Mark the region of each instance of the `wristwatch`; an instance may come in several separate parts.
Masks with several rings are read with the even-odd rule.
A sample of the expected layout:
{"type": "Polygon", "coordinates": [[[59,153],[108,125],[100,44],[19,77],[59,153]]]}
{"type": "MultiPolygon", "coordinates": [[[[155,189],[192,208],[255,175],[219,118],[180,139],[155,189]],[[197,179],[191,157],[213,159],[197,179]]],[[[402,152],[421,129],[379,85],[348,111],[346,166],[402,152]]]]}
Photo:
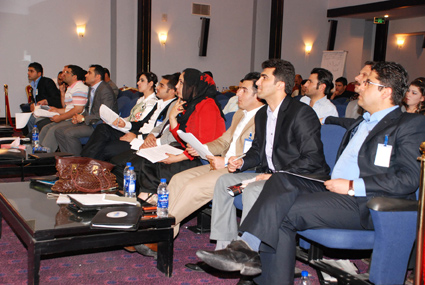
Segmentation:
{"type": "Polygon", "coordinates": [[[349,183],[349,189],[347,193],[349,196],[354,196],[355,194],[355,192],[353,186],[353,180],[350,180],[349,183]]]}
{"type": "Polygon", "coordinates": [[[81,122],[84,122],[85,121],[85,117],[84,116],[81,120],[81,122]]]}

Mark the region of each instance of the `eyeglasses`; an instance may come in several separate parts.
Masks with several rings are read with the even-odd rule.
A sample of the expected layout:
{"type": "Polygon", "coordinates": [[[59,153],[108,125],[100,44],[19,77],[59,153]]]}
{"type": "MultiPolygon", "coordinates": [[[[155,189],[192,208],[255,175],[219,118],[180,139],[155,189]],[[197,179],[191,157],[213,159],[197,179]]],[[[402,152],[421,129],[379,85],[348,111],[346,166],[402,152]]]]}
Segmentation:
{"type": "Polygon", "coordinates": [[[371,84],[374,85],[375,85],[382,88],[386,88],[386,86],[378,83],[373,82],[368,79],[365,81],[365,85],[367,86],[371,84]]]}

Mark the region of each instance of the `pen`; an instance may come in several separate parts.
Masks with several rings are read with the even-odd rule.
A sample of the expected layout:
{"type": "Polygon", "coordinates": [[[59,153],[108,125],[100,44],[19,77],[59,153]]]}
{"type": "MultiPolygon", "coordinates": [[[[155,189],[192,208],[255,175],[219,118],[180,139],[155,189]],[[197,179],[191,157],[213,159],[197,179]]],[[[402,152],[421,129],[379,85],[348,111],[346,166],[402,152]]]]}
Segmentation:
{"type": "MultiPolygon", "coordinates": [[[[242,155],[238,157],[234,160],[232,161],[235,161],[243,158],[247,155],[246,154],[242,154],[242,155]]],[[[225,168],[228,164],[227,162],[225,165],[225,168]]]]}
{"type": "Polygon", "coordinates": [[[385,135],[384,146],[387,146],[388,144],[388,135],[385,135]]]}

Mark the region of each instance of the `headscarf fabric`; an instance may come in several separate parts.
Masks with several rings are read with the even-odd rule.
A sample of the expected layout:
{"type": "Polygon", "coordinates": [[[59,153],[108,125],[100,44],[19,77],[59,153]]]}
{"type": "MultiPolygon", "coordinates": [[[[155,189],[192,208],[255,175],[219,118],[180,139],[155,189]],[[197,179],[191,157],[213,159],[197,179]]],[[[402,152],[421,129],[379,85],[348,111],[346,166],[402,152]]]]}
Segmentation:
{"type": "MultiPolygon", "coordinates": [[[[179,129],[185,131],[187,122],[189,118],[194,111],[197,104],[206,99],[211,98],[215,100],[216,92],[216,86],[214,81],[212,77],[207,74],[203,73],[196,69],[188,68],[183,71],[184,75],[183,91],[182,98],[187,103],[183,105],[185,112],[181,114],[177,119],[179,125],[179,129]]],[[[222,117],[224,118],[222,111],[221,113],[222,117]]],[[[220,109],[219,105],[216,106],[220,109]]]]}

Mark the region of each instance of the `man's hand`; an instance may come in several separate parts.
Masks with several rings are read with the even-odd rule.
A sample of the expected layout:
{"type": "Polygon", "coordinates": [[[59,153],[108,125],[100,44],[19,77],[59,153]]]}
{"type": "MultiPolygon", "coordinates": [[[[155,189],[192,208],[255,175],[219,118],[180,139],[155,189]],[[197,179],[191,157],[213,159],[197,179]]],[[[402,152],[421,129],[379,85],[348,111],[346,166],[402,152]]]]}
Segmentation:
{"type": "Polygon", "coordinates": [[[47,99],[44,99],[39,101],[38,100],[37,105],[48,105],[48,103],[47,99]]]}
{"type": "Polygon", "coordinates": [[[228,171],[231,172],[235,172],[236,170],[241,168],[243,164],[243,159],[236,159],[239,157],[235,156],[233,156],[229,158],[228,163],[228,171]]]}
{"type": "Polygon", "coordinates": [[[199,155],[196,150],[192,147],[191,146],[190,144],[187,144],[186,150],[192,157],[196,157],[199,156],[199,155]]]}
{"type": "Polygon", "coordinates": [[[149,134],[144,140],[144,142],[140,148],[140,149],[145,148],[156,147],[157,145],[156,141],[156,137],[152,134],[149,134]]]}
{"type": "Polygon", "coordinates": [[[120,136],[120,141],[126,141],[130,143],[131,141],[137,137],[136,134],[135,134],[131,132],[127,133],[121,137],[120,136]]]}
{"type": "MultiPolygon", "coordinates": [[[[170,164],[182,161],[183,160],[181,156],[182,155],[178,155],[170,154],[166,153],[167,156],[168,154],[168,158],[161,161],[158,161],[163,163],[166,164],[170,164]]],[[[183,155],[184,157],[184,154],[183,155]]]]}
{"type": "Polygon", "coordinates": [[[51,116],[50,120],[57,123],[62,121],[61,117],[59,116],[61,115],[56,115],[52,117],[51,116]]]}
{"type": "Polygon", "coordinates": [[[119,123],[118,121],[118,117],[112,124],[115,126],[121,127],[122,128],[126,126],[124,125],[126,125],[124,120],[123,119],[119,119],[119,123]]]}
{"type": "Polygon", "coordinates": [[[77,124],[83,122],[84,116],[80,114],[75,114],[72,118],[72,122],[73,124],[77,124]]]}
{"type": "Polygon", "coordinates": [[[225,168],[225,161],[224,157],[211,156],[209,155],[207,156],[206,156],[210,164],[210,169],[212,170],[216,170],[225,168]]]}
{"type": "Polygon", "coordinates": [[[324,184],[327,190],[328,190],[335,193],[346,195],[348,194],[349,186],[349,180],[343,179],[331,179],[333,180],[328,180],[324,182],[324,184]]]}
{"type": "Polygon", "coordinates": [[[271,176],[273,174],[264,173],[262,174],[260,174],[256,176],[256,181],[268,180],[271,176]]]}

